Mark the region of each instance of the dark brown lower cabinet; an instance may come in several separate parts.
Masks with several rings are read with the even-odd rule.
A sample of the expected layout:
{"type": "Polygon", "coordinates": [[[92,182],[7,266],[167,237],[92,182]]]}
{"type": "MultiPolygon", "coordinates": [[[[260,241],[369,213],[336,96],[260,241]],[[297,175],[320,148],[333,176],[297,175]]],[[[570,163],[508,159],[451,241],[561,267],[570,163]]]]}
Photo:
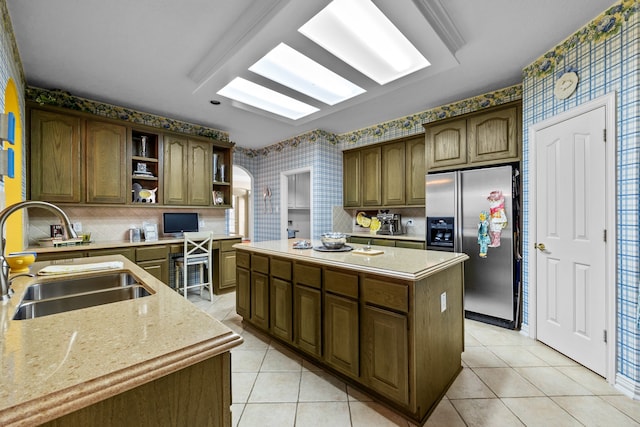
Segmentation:
{"type": "Polygon", "coordinates": [[[253,271],[251,277],[251,290],[250,294],[251,306],[251,322],[262,329],[267,330],[269,329],[269,278],[267,275],[253,271]]]}
{"type": "Polygon", "coordinates": [[[316,357],[321,357],[322,352],[321,319],[322,319],[321,304],[322,298],[320,290],[300,285],[295,285],[294,290],[294,315],[295,345],[302,350],[316,357]]]}
{"type": "Polygon", "coordinates": [[[271,283],[270,311],[271,329],[271,333],[280,338],[290,343],[293,341],[292,318],[292,302],[292,286],[291,282],[283,280],[279,278],[273,277],[271,283]]]}
{"type": "Polygon", "coordinates": [[[370,306],[364,306],[363,311],[362,346],[361,350],[362,360],[363,377],[371,388],[386,396],[404,404],[409,404],[408,379],[409,375],[408,364],[407,316],[370,306]]]}
{"type": "Polygon", "coordinates": [[[359,351],[359,306],[358,301],[332,294],[326,293],[324,299],[324,332],[325,346],[326,350],[324,359],[327,364],[336,369],[348,375],[356,378],[360,376],[359,351]]]}
{"type": "Polygon", "coordinates": [[[237,267],[236,272],[236,312],[244,318],[250,318],[251,308],[251,303],[250,296],[251,278],[250,271],[246,269],[237,267]]]}

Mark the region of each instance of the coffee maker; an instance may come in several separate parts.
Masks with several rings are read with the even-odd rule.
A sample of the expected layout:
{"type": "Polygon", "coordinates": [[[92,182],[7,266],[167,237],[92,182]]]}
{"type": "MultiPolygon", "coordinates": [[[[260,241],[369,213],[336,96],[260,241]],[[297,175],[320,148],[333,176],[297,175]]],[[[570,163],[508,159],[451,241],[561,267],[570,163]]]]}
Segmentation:
{"type": "Polygon", "coordinates": [[[399,235],[403,234],[401,223],[401,215],[397,214],[389,213],[389,211],[381,211],[376,215],[381,224],[381,226],[377,233],[383,235],[399,235]]]}

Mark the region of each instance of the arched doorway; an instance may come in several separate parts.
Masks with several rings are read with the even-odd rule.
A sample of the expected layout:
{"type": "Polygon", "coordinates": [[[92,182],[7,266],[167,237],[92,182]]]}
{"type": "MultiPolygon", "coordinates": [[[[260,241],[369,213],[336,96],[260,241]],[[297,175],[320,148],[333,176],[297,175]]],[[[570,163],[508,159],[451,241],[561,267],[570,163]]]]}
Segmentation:
{"type": "Polygon", "coordinates": [[[253,240],[253,212],[252,195],[253,177],[247,170],[239,166],[234,165],[232,174],[233,178],[232,187],[232,209],[228,211],[228,229],[229,233],[242,235],[244,240],[253,240]]]}

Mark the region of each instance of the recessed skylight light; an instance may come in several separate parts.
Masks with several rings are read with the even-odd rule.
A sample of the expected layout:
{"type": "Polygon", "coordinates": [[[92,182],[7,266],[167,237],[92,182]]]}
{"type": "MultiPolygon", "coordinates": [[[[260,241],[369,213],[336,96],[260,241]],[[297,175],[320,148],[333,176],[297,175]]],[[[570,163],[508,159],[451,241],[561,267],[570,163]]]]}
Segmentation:
{"type": "Polygon", "coordinates": [[[237,76],[236,78],[216,93],[218,94],[237,101],[295,120],[299,119],[318,111],[320,109],[307,104],[247,80],[237,76]]]}
{"type": "Polygon", "coordinates": [[[334,0],[322,10],[301,27],[298,31],[342,60],[382,85],[426,67],[431,64],[383,13],[370,0],[334,0]]]}
{"type": "Polygon", "coordinates": [[[321,101],[329,105],[334,105],[365,92],[365,90],[347,80],[284,43],[280,44],[249,68],[249,70],[321,101]]]}

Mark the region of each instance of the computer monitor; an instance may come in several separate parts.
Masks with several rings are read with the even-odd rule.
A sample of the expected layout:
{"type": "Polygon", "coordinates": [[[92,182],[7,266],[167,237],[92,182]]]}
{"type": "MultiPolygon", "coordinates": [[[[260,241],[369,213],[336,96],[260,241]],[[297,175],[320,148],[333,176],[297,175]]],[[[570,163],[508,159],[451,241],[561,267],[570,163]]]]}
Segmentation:
{"type": "Polygon", "coordinates": [[[184,232],[195,232],[199,231],[199,220],[198,213],[192,212],[169,213],[165,212],[163,215],[163,235],[171,235],[177,237],[182,237],[184,232]]]}

